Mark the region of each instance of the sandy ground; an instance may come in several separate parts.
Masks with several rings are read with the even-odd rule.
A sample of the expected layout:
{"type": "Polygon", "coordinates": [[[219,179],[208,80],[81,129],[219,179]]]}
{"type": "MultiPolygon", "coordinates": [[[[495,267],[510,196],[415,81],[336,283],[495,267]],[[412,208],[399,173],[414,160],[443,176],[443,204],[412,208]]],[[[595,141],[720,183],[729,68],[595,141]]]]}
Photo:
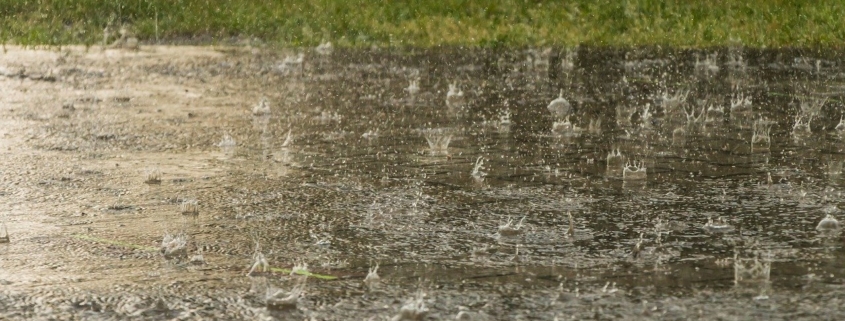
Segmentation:
{"type": "Polygon", "coordinates": [[[262,86],[235,72],[225,70],[218,75],[195,66],[218,65],[222,69],[248,63],[252,55],[239,49],[219,50],[213,47],[144,47],[141,51],[75,47],[28,49],[7,46],[0,56],[0,123],[3,215],[10,240],[9,244],[0,244],[0,281],[6,289],[52,288],[70,286],[85,289],[101,289],[124,283],[169,284],[176,279],[166,276],[174,270],[180,280],[201,279],[217,285],[232,285],[230,277],[241,274],[250,257],[240,264],[218,262],[214,254],[205,255],[206,265],[191,267],[196,273],[179,273],[178,269],[162,268],[169,263],[157,258],[163,232],[201,234],[199,226],[208,225],[218,213],[205,203],[200,205],[202,215],[197,219],[187,219],[179,213],[179,200],[211,194],[202,190],[221,188],[219,177],[229,167],[218,162],[223,153],[210,151],[220,136],[216,129],[239,119],[248,119],[255,100],[249,89],[262,86]],[[146,173],[161,171],[163,184],[151,185],[144,183],[146,173]],[[124,242],[143,249],[108,244],[94,239],[124,242]]]}

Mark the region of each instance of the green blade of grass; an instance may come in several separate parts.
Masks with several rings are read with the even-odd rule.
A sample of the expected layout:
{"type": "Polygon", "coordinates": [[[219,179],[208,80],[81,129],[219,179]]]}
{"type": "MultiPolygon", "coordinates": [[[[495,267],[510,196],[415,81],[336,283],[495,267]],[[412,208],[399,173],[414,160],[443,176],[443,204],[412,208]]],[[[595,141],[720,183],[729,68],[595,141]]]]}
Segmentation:
{"type": "Polygon", "coordinates": [[[720,1],[642,0],[615,1],[607,0],[536,1],[512,0],[367,1],[313,0],[268,1],[262,0],[148,0],[126,1],[102,0],[0,0],[0,41],[26,45],[99,44],[103,42],[103,30],[108,25],[113,35],[126,25],[141,42],[224,41],[232,38],[261,40],[286,46],[312,46],[329,40],[339,47],[397,46],[402,47],[470,46],[485,47],[510,46],[571,46],[581,44],[608,46],[664,45],[686,47],[740,45],[752,47],[797,46],[801,47],[824,46],[841,48],[845,42],[845,30],[841,22],[845,12],[845,2],[838,0],[799,1],[793,0],[724,0],[720,1]]]}

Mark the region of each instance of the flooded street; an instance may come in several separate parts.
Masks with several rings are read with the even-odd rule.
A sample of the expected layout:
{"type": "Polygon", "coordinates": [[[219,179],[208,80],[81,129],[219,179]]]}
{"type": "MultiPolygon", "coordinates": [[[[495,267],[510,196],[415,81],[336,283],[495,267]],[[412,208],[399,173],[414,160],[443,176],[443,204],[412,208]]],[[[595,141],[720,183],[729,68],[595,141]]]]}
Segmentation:
{"type": "Polygon", "coordinates": [[[0,56],[0,206],[0,319],[110,320],[115,319],[449,320],[686,319],[845,319],[845,250],[840,225],[845,187],[845,61],[839,52],[726,48],[707,50],[562,48],[546,50],[319,50],[283,51],[247,48],[158,46],[133,50],[74,47],[31,49],[8,47],[0,56]]]}

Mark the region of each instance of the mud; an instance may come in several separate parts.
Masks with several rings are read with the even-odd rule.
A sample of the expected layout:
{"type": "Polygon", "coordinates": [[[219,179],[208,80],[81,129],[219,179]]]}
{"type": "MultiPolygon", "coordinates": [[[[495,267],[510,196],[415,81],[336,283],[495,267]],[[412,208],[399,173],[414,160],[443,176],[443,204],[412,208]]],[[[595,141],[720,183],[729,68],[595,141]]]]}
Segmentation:
{"type": "Polygon", "coordinates": [[[843,300],[843,246],[839,230],[815,230],[827,213],[841,219],[843,144],[838,124],[842,115],[845,75],[841,53],[794,50],[760,51],[726,48],[704,51],[577,49],[486,51],[447,49],[424,51],[335,51],[328,54],[248,48],[160,46],[136,50],[71,47],[38,49],[7,47],[0,59],[0,142],[2,222],[8,230],[9,242],[0,244],[0,319],[28,319],[376,319],[547,320],[556,319],[839,319],[843,300]],[[574,110],[568,120],[553,116],[546,107],[561,91],[574,110]],[[622,165],[635,162],[647,170],[644,177],[622,165]],[[363,281],[377,263],[380,282],[363,281]],[[270,266],[250,269],[258,252],[270,266]],[[283,303],[286,295],[300,297],[294,305],[283,303]],[[265,97],[269,110],[254,108],[265,97]],[[306,263],[308,272],[290,273],[306,263]]]}

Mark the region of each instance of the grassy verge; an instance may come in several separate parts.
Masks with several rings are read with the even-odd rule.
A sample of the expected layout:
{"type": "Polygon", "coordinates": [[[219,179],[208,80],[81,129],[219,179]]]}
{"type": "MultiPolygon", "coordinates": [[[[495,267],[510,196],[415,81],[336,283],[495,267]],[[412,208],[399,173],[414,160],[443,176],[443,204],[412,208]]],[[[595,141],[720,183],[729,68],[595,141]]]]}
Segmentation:
{"type": "Polygon", "coordinates": [[[234,38],[258,38],[270,43],[286,46],[312,46],[326,40],[343,47],[393,46],[428,47],[442,45],[479,46],[483,47],[504,46],[570,45],[583,44],[621,46],[640,45],[713,46],[738,44],[755,47],[806,46],[841,47],[845,40],[842,18],[845,14],[845,0],[802,1],[772,0],[630,0],[626,1],[590,0],[558,1],[521,0],[293,0],[281,1],[253,0],[0,0],[0,41],[27,45],[42,44],[100,43],[104,26],[129,24],[142,41],[149,43],[158,40],[165,42],[200,39],[204,42],[227,41],[234,38]]]}

